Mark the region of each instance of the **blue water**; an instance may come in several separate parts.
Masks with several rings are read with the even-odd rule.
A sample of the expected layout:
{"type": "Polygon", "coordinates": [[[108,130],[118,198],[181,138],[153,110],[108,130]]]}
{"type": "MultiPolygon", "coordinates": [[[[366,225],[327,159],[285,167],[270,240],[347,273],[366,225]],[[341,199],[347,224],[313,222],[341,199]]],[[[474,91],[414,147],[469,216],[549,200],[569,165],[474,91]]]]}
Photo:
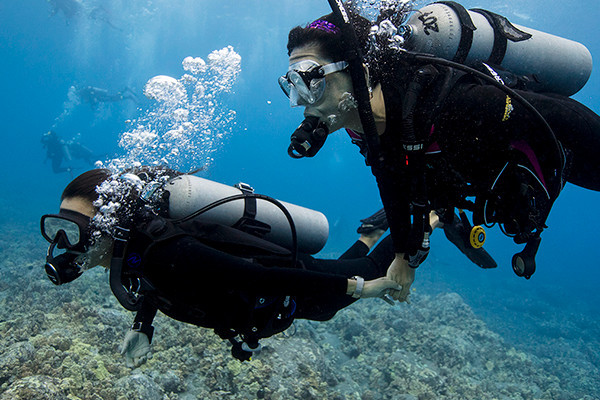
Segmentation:
{"type": "MultiPolygon", "coordinates": [[[[60,193],[73,175],[53,173],[40,142],[42,134],[53,128],[66,140],[81,132],[81,142],[96,153],[109,156],[119,152],[118,136],[129,128],[125,120],[139,118],[152,103],[144,99],[139,106],[127,100],[94,109],[84,103],[65,113],[68,89],[73,85],[103,87],[114,93],[129,86],[143,99],[142,90],[147,80],[156,75],[182,76],[181,62],[185,56],[205,57],[212,51],[230,45],[242,56],[242,68],[232,93],[223,97],[225,106],[236,111],[236,124],[224,139],[205,177],[224,183],[249,182],[258,192],[322,211],[330,221],[330,239],[322,254],[329,256],[338,255],[355,236],[356,222],[380,208],[380,202],[374,178],[344,133],[333,134],[315,159],[292,160],[286,153],[290,135],[302,119],[301,110],[291,109],[277,84],[277,78],[287,69],[286,40],[289,29],[331,11],[325,0],[128,0],[84,1],[87,7],[102,5],[102,20],[80,15],[69,19],[61,12],[51,16],[51,4],[41,0],[0,1],[0,118],[2,141],[0,164],[3,187],[0,196],[0,226],[19,225],[36,235],[39,215],[57,210],[60,193]]],[[[537,258],[537,272],[529,282],[515,276],[510,267],[510,257],[521,249],[495,229],[489,230],[487,248],[500,264],[498,270],[482,271],[469,264],[439,233],[434,236],[431,258],[417,273],[416,290],[459,292],[481,317],[515,343],[519,340],[520,316],[530,303],[546,304],[549,312],[569,317],[579,312],[598,321],[600,245],[597,240],[600,195],[569,184],[553,207],[537,258]],[[506,303],[519,304],[517,308],[505,308],[506,303]]],[[[546,1],[463,1],[465,7],[482,7],[506,15],[513,22],[584,43],[595,57],[594,71],[586,87],[573,97],[600,113],[600,27],[600,8],[595,0],[546,1]]],[[[89,166],[80,164],[74,172],[81,172],[89,166]]],[[[39,252],[40,265],[45,254],[39,252]]],[[[39,279],[45,279],[40,268],[39,279]]]]}

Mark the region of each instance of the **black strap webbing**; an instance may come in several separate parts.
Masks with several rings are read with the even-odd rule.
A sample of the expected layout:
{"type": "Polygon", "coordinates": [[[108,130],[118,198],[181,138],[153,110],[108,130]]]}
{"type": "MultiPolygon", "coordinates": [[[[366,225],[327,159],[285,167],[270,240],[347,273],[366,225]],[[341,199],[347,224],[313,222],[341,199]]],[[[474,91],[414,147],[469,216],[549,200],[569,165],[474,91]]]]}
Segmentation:
{"type": "Polygon", "coordinates": [[[442,4],[448,6],[458,15],[461,26],[461,37],[457,51],[452,61],[460,63],[464,63],[471,49],[473,41],[473,32],[477,29],[472,20],[466,8],[460,4],[453,1],[440,1],[436,4],[442,4]]]}
{"type": "MultiPolygon", "coordinates": [[[[242,219],[247,219],[254,220],[257,212],[257,202],[255,197],[247,196],[244,199],[244,213],[242,219]]],[[[251,188],[241,185],[235,187],[241,190],[243,194],[251,194],[254,192],[251,188]]]]}
{"type": "Polygon", "coordinates": [[[490,25],[493,29],[494,33],[494,41],[492,51],[489,58],[488,57],[487,63],[494,65],[501,65],[506,53],[507,47],[507,38],[502,32],[491,12],[483,9],[471,9],[471,11],[478,13],[485,17],[490,25]]]}

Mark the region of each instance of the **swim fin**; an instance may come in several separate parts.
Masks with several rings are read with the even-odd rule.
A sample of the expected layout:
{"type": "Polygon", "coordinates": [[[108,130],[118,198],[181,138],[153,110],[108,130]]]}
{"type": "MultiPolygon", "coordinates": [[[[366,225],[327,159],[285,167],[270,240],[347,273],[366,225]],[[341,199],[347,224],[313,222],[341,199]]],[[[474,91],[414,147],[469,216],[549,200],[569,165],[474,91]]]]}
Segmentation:
{"type": "Polygon", "coordinates": [[[446,236],[453,244],[475,264],[482,268],[487,269],[496,268],[497,264],[488,252],[482,248],[475,248],[471,246],[469,238],[472,227],[465,216],[464,220],[457,215],[454,214],[453,220],[449,222],[442,221],[444,224],[443,229],[446,236]]]}
{"type": "Polygon", "coordinates": [[[357,229],[357,233],[362,234],[369,234],[376,230],[387,230],[389,227],[387,220],[386,214],[384,209],[382,208],[371,216],[361,220],[361,226],[357,229]]]}

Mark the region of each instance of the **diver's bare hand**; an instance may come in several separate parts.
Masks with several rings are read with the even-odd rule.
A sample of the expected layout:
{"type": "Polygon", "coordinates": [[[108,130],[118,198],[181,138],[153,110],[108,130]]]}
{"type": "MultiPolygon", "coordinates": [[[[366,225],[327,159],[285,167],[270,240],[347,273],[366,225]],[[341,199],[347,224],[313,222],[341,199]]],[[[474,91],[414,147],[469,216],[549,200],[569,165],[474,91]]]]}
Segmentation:
{"type": "Polygon", "coordinates": [[[382,297],[387,294],[393,291],[400,291],[401,287],[399,284],[392,280],[385,277],[374,279],[375,280],[365,281],[365,282],[361,297],[363,298],[382,297]]]}
{"type": "Polygon", "coordinates": [[[405,302],[409,303],[408,297],[410,293],[410,288],[415,278],[415,270],[408,265],[408,261],[404,259],[403,254],[396,254],[395,258],[388,269],[386,276],[389,279],[393,280],[401,286],[401,290],[393,290],[389,292],[392,298],[401,302],[405,302]]]}

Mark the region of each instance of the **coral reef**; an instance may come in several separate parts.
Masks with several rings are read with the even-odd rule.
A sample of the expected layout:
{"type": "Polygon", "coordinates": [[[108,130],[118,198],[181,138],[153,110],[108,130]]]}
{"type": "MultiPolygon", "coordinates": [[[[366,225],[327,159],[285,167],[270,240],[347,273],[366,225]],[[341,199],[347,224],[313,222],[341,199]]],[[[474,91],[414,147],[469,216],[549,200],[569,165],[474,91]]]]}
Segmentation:
{"type": "Polygon", "coordinates": [[[565,321],[547,314],[539,320],[535,331],[523,331],[521,335],[538,335],[538,348],[514,348],[499,334],[492,331],[457,293],[427,294],[425,290],[413,293],[411,304],[391,307],[378,300],[363,300],[342,311],[329,322],[297,321],[286,333],[263,341],[264,350],[249,363],[241,363],[231,357],[228,343],[218,338],[212,331],[177,322],[159,314],[155,322],[156,331],[152,358],[142,366],[132,370],[126,367],[118,348],[134,316],[119,306],[109,290],[106,273],[99,269],[88,270],[80,279],[58,288],[46,279],[40,266],[45,250],[33,227],[5,227],[0,247],[0,400],[50,399],[55,400],[124,400],[261,399],[274,400],[293,399],[364,400],[495,399],[499,400],[576,399],[600,399],[600,326],[584,316],[565,321]]]}

